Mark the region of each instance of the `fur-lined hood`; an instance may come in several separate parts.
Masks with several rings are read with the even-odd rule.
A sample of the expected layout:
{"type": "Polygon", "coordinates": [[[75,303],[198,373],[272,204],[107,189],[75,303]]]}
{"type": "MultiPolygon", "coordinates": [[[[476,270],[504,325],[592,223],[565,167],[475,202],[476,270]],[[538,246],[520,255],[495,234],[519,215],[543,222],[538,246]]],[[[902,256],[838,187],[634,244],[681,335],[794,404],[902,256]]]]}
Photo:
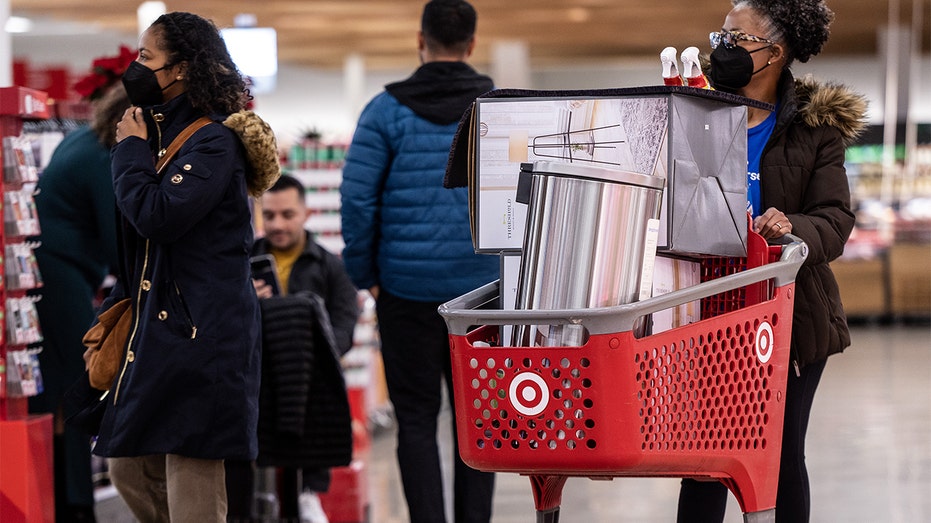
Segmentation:
{"type": "MultiPolygon", "coordinates": [[[[789,70],[785,70],[780,81],[780,91],[785,93],[785,82],[793,81],[798,114],[804,124],[814,127],[823,125],[835,127],[841,132],[845,146],[850,146],[865,129],[868,123],[866,118],[868,105],[868,98],[839,83],[819,81],[809,74],[796,79],[789,70]]],[[[711,63],[709,55],[703,54],[699,56],[702,72],[710,78],[711,63]]]]}
{"type": "Polygon", "coordinates": [[[798,116],[807,126],[829,126],[837,128],[841,132],[846,146],[851,145],[867,126],[866,117],[868,102],[864,96],[854,92],[842,84],[827,82],[819,82],[810,75],[794,79],[795,91],[798,102],[798,116]]]}
{"type": "Polygon", "coordinates": [[[268,124],[252,111],[240,111],[229,116],[222,124],[228,128],[234,131],[240,138],[246,150],[248,163],[252,168],[248,170],[247,183],[250,195],[256,197],[260,196],[277,181],[281,173],[276,139],[274,133],[268,124]]]}

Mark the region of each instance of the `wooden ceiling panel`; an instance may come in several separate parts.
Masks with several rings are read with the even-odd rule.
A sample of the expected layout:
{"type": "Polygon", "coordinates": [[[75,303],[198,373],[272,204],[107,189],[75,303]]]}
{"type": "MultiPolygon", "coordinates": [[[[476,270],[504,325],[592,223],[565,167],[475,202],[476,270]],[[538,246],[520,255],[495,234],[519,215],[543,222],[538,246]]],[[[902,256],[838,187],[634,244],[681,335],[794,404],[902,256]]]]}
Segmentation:
{"type": "MultiPolygon", "coordinates": [[[[531,62],[551,64],[587,59],[591,61],[654,57],[667,45],[683,48],[692,44],[707,52],[707,33],[720,27],[731,2],[724,0],[472,0],[479,13],[478,38],[475,60],[488,59],[493,42],[503,40],[522,40],[528,43],[531,62]]],[[[418,62],[414,47],[423,0],[200,0],[196,2],[167,0],[168,10],[191,10],[213,20],[219,27],[231,27],[237,13],[254,13],[260,26],[276,27],[279,37],[279,60],[297,65],[339,69],[349,54],[363,54],[369,68],[412,67],[418,62]]],[[[10,0],[12,14],[90,23],[104,30],[113,30],[127,34],[129,44],[135,39],[137,2],[117,0],[10,0]]],[[[824,54],[869,54],[877,51],[877,30],[887,22],[888,0],[827,0],[837,16],[824,54]]],[[[900,20],[909,25],[916,2],[923,2],[923,47],[927,53],[931,44],[931,0],[898,0],[901,6],[900,20]]]]}

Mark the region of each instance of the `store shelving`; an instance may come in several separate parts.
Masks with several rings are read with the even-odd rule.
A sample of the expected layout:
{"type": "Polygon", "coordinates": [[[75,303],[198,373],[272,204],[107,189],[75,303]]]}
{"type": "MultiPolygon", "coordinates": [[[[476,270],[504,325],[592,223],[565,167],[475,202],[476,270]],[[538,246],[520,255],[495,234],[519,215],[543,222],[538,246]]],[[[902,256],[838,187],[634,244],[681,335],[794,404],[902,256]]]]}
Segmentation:
{"type": "Polygon", "coordinates": [[[924,143],[917,146],[906,164],[904,145],[894,147],[893,165],[884,165],[884,147],[875,143],[851,146],[847,152],[847,166],[853,206],[857,214],[857,223],[842,257],[832,263],[848,317],[859,319],[928,319],[931,315],[931,275],[926,268],[926,259],[931,253],[931,144],[924,143]]]}
{"type": "Polygon", "coordinates": [[[32,142],[23,135],[24,121],[48,119],[50,115],[46,93],[21,87],[0,87],[0,136],[3,140],[2,154],[3,168],[3,206],[4,226],[0,234],[5,271],[0,286],[0,362],[4,363],[4,372],[0,373],[0,510],[0,521],[6,523],[55,521],[54,505],[48,501],[53,488],[52,416],[48,414],[28,415],[28,397],[41,392],[42,383],[37,354],[42,339],[34,304],[38,297],[26,294],[42,284],[32,253],[33,244],[26,237],[38,233],[38,222],[32,197],[39,168],[32,142]]]}

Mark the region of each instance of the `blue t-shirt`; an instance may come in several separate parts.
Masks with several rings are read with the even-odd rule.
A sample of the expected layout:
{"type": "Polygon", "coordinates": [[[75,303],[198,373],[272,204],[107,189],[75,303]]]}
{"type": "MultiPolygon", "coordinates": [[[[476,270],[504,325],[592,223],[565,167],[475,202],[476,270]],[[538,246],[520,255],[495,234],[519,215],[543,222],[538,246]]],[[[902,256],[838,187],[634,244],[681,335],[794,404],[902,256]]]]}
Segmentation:
{"type": "Polygon", "coordinates": [[[765,120],[756,126],[748,129],[748,140],[747,144],[748,162],[747,182],[748,186],[748,199],[747,210],[754,219],[762,213],[760,181],[760,161],[764,148],[770,137],[775,126],[778,107],[765,120]]]}

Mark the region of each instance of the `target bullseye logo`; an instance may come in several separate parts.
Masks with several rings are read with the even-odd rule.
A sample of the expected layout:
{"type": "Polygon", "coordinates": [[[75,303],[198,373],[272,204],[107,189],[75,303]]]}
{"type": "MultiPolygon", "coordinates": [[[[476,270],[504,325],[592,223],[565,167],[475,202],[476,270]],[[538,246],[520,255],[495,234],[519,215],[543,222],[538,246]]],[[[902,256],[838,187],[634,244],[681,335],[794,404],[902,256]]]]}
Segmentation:
{"type": "Polygon", "coordinates": [[[773,353],[774,338],[772,326],[767,322],[763,322],[757,329],[756,338],[756,353],[758,358],[761,363],[767,363],[771,357],[773,353]]]}
{"type": "Polygon", "coordinates": [[[521,414],[528,416],[533,416],[542,412],[547,406],[549,399],[549,393],[545,382],[541,376],[531,372],[524,372],[516,376],[511,382],[509,388],[509,399],[514,408],[521,414]]]}

